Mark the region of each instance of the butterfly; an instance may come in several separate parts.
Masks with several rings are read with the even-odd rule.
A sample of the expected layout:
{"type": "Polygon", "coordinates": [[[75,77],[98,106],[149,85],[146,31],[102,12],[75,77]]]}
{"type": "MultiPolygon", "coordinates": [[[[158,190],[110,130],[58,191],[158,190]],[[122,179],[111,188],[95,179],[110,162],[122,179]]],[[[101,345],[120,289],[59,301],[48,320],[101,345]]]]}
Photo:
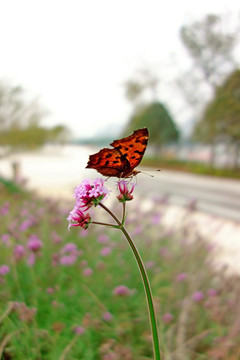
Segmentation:
{"type": "Polygon", "coordinates": [[[130,177],[139,173],[135,168],[141,161],[146,149],[148,141],[148,132],[147,128],[143,128],[135,131],[129,136],[122,139],[113,141],[110,145],[114,148],[105,148],[101,149],[97,154],[90,155],[86,168],[90,168],[95,169],[101,174],[105,176],[112,177],[125,178],[130,177]]]}

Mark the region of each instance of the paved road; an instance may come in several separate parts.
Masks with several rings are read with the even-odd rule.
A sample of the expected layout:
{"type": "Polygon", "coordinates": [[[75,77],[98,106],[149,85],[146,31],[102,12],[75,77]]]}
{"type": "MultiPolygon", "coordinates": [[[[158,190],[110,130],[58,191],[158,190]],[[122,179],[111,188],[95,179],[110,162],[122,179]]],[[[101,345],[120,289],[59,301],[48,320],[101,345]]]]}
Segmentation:
{"type": "Polygon", "coordinates": [[[221,179],[208,176],[196,175],[167,170],[164,170],[160,172],[148,172],[154,175],[153,179],[143,174],[138,174],[138,192],[147,192],[150,196],[154,196],[156,193],[160,195],[169,195],[169,202],[172,204],[185,206],[195,199],[198,210],[223,217],[240,222],[240,180],[221,179]]]}
{"type": "MultiPolygon", "coordinates": [[[[195,175],[162,169],[162,172],[147,172],[153,174],[155,177],[150,177],[144,174],[137,175],[137,182],[136,193],[143,194],[145,198],[153,197],[157,195],[169,195],[169,200],[171,204],[185,206],[191,201],[197,199],[197,209],[203,212],[209,213],[240,222],[240,180],[235,180],[221,179],[212,177],[195,175]]],[[[27,185],[32,189],[37,189],[41,193],[52,196],[61,197],[72,197],[74,187],[78,184],[85,178],[96,178],[98,175],[95,170],[85,169],[89,154],[93,153],[97,149],[92,148],[73,146],[67,146],[62,148],[47,146],[39,152],[26,154],[17,157],[21,164],[21,168],[22,176],[28,180],[27,185]]],[[[0,169],[3,175],[9,176],[11,173],[9,161],[1,161],[0,169]]],[[[114,184],[115,179],[110,179],[109,185],[114,184]]]]}

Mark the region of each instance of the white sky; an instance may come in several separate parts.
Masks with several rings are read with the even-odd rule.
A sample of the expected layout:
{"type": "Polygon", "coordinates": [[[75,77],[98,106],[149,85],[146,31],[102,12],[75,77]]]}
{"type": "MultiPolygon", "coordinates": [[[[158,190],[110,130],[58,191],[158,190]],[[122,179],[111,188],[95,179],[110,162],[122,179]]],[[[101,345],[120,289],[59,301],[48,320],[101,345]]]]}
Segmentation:
{"type": "Polygon", "coordinates": [[[187,119],[179,113],[180,106],[173,91],[173,77],[188,58],[179,39],[179,27],[208,13],[225,14],[240,14],[239,0],[203,0],[199,1],[187,0],[176,1],[146,0],[8,0],[0,0],[0,79],[10,80],[13,85],[21,84],[33,98],[39,96],[40,103],[52,113],[44,123],[51,125],[62,123],[70,127],[76,137],[85,137],[105,133],[112,134],[126,123],[132,108],[124,97],[123,83],[134,74],[136,69],[147,67],[152,69],[162,80],[160,101],[163,99],[178,123],[182,126],[187,119]]]}

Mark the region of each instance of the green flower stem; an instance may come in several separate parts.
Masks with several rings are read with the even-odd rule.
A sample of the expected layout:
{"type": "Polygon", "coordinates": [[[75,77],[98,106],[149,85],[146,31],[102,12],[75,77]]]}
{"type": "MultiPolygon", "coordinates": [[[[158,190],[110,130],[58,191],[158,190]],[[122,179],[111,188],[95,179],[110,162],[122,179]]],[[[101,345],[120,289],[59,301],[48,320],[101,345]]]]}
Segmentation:
{"type": "Polygon", "coordinates": [[[104,223],[102,222],[93,221],[90,223],[97,225],[101,225],[111,227],[115,227],[115,225],[113,224],[104,223]]]}
{"type": "MultiPolygon", "coordinates": [[[[142,278],[146,294],[147,300],[150,319],[152,333],[154,353],[155,357],[155,360],[161,360],[160,349],[158,335],[157,325],[155,311],[152,296],[150,285],[145,267],[138,251],[133,241],[127,231],[123,225],[119,220],[106,206],[101,203],[98,204],[107,211],[114,219],[117,223],[118,224],[118,228],[122,231],[126,238],[132,250],[138,265],[142,278]]],[[[124,211],[125,213],[125,208],[124,211]]]]}
{"type": "Polygon", "coordinates": [[[125,217],[126,215],[125,216],[126,212],[126,204],[127,203],[123,202],[123,209],[122,220],[122,224],[123,226],[125,221],[125,217]]]}

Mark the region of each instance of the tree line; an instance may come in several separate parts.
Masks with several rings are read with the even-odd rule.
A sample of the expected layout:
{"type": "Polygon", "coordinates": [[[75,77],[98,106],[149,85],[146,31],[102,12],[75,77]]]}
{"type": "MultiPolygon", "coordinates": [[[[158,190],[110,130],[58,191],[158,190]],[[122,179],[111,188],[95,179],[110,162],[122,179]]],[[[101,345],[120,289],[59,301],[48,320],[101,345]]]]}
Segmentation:
{"type": "Polygon", "coordinates": [[[6,156],[12,153],[31,149],[35,149],[41,146],[47,142],[65,142],[69,137],[69,130],[64,125],[57,125],[53,127],[46,127],[41,125],[42,120],[46,117],[47,113],[39,103],[35,100],[28,100],[23,88],[19,86],[13,86],[1,81],[0,84],[0,138],[1,156],[6,156]]]}
{"type": "MultiPolygon", "coordinates": [[[[225,145],[229,152],[234,153],[233,162],[225,165],[239,168],[240,136],[240,70],[235,54],[235,50],[238,44],[239,29],[230,30],[224,30],[225,18],[210,14],[199,20],[184,26],[180,30],[180,37],[190,59],[191,64],[188,70],[176,79],[176,83],[187,104],[191,108],[195,120],[191,136],[191,140],[211,145],[211,165],[214,165],[216,145],[220,143],[225,145]]],[[[166,106],[157,99],[158,77],[149,70],[139,71],[137,78],[129,79],[125,84],[125,92],[127,99],[132,102],[134,110],[124,133],[146,125],[150,129],[151,137],[150,141],[153,147],[159,151],[164,144],[175,142],[180,138],[180,131],[166,106]],[[142,95],[147,92],[151,95],[151,101],[142,101],[142,95]]]]}

